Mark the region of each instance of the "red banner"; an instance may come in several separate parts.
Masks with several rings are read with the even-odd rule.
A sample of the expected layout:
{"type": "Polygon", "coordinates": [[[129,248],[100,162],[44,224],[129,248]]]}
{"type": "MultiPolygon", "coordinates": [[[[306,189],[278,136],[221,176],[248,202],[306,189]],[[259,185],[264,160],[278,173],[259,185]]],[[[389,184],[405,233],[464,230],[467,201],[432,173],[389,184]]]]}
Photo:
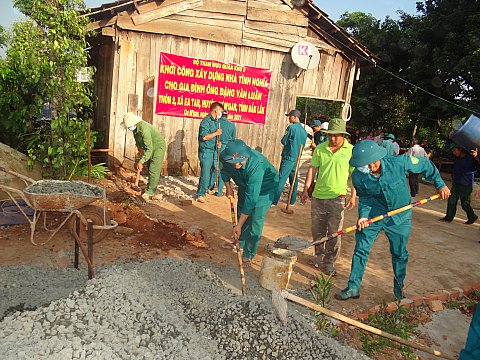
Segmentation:
{"type": "Polygon", "coordinates": [[[210,103],[217,101],[222,103],[228,112],[227,118],[233,122],[257,124],[264,124],[265,120],[270,86],[271,70],[220,62],[215,60],[205,60],[175,55],[161,52],[160,60],[156,106],[156,114],[192,118],[204,118],[209,112],[210,103]]]}

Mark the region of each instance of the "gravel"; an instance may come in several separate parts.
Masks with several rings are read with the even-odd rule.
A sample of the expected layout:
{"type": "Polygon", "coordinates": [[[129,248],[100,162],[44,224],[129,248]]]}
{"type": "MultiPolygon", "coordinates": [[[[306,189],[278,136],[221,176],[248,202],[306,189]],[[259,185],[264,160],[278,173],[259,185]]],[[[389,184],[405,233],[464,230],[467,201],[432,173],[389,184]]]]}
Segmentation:
{"type": "Polygon", "coordinates": [[[80,181],[72,181],[50,180],[41,180],[28,187],[25,191],[26,192],[34,194],[65,194],[84,195],[98,197],[103,197],[103,189],[97,186],[93,185],[80,181]]]}
{"type": "Polygon", "coordinates": [[[17,267],[0,267],[0,278],[7,294],[1,297],[0,309],[8,314],[0,323],[0,359],[6,359],[168,359],[367,359],[364,355],[314,331],[309,320],[294,310],[289,311],[288,325],[284,327],[276,318],[270,301],[251,295],[244,297],[236,295],[223,286],[222,280],[209,268],[187,260],[181,261],[165,258],[148,262],[113,265],[97,270],[97,277],[89,282],[80,280],[86,273],[72,270],[50,270],[41,268],[17,267]],[[11,314],[7,309],[20,302],[27,308],[39,308],[11,314]],[[19,295],[18,301],[14,296],[16,290],[19,295]]]}

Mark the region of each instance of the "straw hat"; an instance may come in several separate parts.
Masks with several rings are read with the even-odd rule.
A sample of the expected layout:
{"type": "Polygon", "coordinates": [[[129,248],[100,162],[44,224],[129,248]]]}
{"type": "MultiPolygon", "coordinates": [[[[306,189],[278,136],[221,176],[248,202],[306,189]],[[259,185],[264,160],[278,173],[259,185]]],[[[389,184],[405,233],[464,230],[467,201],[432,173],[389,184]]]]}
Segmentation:
{"type": "Polygon", "coordinates": [[[129,112],[124,116],[123,121],[123,125],[127,128],[128,128],[139,123],[141,120],[142,122],[142,118],[133,114],[132,112],[129,112]]]}

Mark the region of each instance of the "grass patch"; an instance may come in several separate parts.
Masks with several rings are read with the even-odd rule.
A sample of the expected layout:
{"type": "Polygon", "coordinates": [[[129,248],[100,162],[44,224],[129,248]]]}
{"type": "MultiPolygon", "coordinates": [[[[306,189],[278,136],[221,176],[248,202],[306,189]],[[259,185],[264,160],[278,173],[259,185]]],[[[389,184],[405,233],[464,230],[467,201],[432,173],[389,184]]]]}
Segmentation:
{"type": "MultiPolygon", "coordinates": [[[[378,313],[369,316],[368,324],[390,334],[395,335],[404,339],[408,339],[413,334],[414,326],[407,321],[406,314],[408,313],[408,309],[401,307],[389,314],[387,310],[387,305],[383,302],[378,313]]],[[[404,358],[413,360],[417,358],[410,347],[397,343],[383,337],[375,335],[359,329],[359,338],[362,344],[362,349],[367,355],[371,357],[387,348],[387,347],[400,350],[404,358]]]]}
{"type": "MultiPolygon", "coordinates": [[[[334,284],[332,280],[332,275],[327,276],[321,273],[315,276],[315,281],[313,285],[310,289],[312,295],[316,303],[320,306],[327,309],[330,307],[331,299],[331,291],[334,284]]],[[[326,315],[319,312],[315,312],[316,324],[319,331],[323,332],[327,330],[331,327],[331,323],[326,315]]],[[[332,332],[332,336],[338,335],[338,331],[333,327],[332,332]],[[336,331],[335,335],[333,329],[336,331]]]]}

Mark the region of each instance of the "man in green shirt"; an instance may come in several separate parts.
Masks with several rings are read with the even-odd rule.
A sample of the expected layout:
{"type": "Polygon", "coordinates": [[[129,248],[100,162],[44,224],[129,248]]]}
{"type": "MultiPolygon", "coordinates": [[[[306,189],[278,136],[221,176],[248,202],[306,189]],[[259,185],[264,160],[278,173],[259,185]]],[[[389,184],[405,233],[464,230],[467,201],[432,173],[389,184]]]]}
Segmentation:
{"type": "MultiPolygon", "coordinates": [[[[352,185],[350,199],[346,202],[349,176],[353,170],[349,165],[353,147],[343,136],[347,134],[345,121],[341,119],[332,119],[329,124],[329,130],[325,130],[328,137],[328,141],[320,144],[315,148],[306,177],[304,189],[301,195],[301,200],[304,204],[308,196],[308,190],[313,180],[318,175],[312,196],[311,213],[311,227],[313,240],[317,241],[325,236],[329,236],[341,229],[343,225],[344,213],[344,208],[351,209],[356,205],[356,192],[352,185]]],[[[339,255],[341,244],[341,235],[315,247],[315,255],[319,257],[321,270],[328,275],[335,275],[336,271],[334,264],[339,255]]]]}
{"type": "Polygon", "coordinates": [[[124,123],[125,127],[133,132],[135,142],[141,156],[141,157],[137,164],[137,169],[142,170],[145,163],[149,162],[148,173],[148,180],[147,187],[144,194],[141,196],[146,200],[155,200],[156,198],[155,194],[159,180],[166,148],[166,144],[165,140],[156,127],[142,120],[141,117],[137,116],[130,112],[124,116],[124,123]]]}
{"type": "Polygon", "coordinates": [[[248,267],[252,265],[251,259],[256,255],[262,233],[267,212],[271,205],[278,187],[278,173],[272,164],[259,152],[250,148],[241,140],[237,139],[229,143],[221,154],[221,159],[223,163],[223,167],[221,171],[221,175],[226,187],[226,197],[234,195],[230,180],[233,180],[238,187],[238,199],[237,208],[238,224],[234,227],[234,231],[239,238],[240,248],[243,249],[243,266],[248,267]]]}

